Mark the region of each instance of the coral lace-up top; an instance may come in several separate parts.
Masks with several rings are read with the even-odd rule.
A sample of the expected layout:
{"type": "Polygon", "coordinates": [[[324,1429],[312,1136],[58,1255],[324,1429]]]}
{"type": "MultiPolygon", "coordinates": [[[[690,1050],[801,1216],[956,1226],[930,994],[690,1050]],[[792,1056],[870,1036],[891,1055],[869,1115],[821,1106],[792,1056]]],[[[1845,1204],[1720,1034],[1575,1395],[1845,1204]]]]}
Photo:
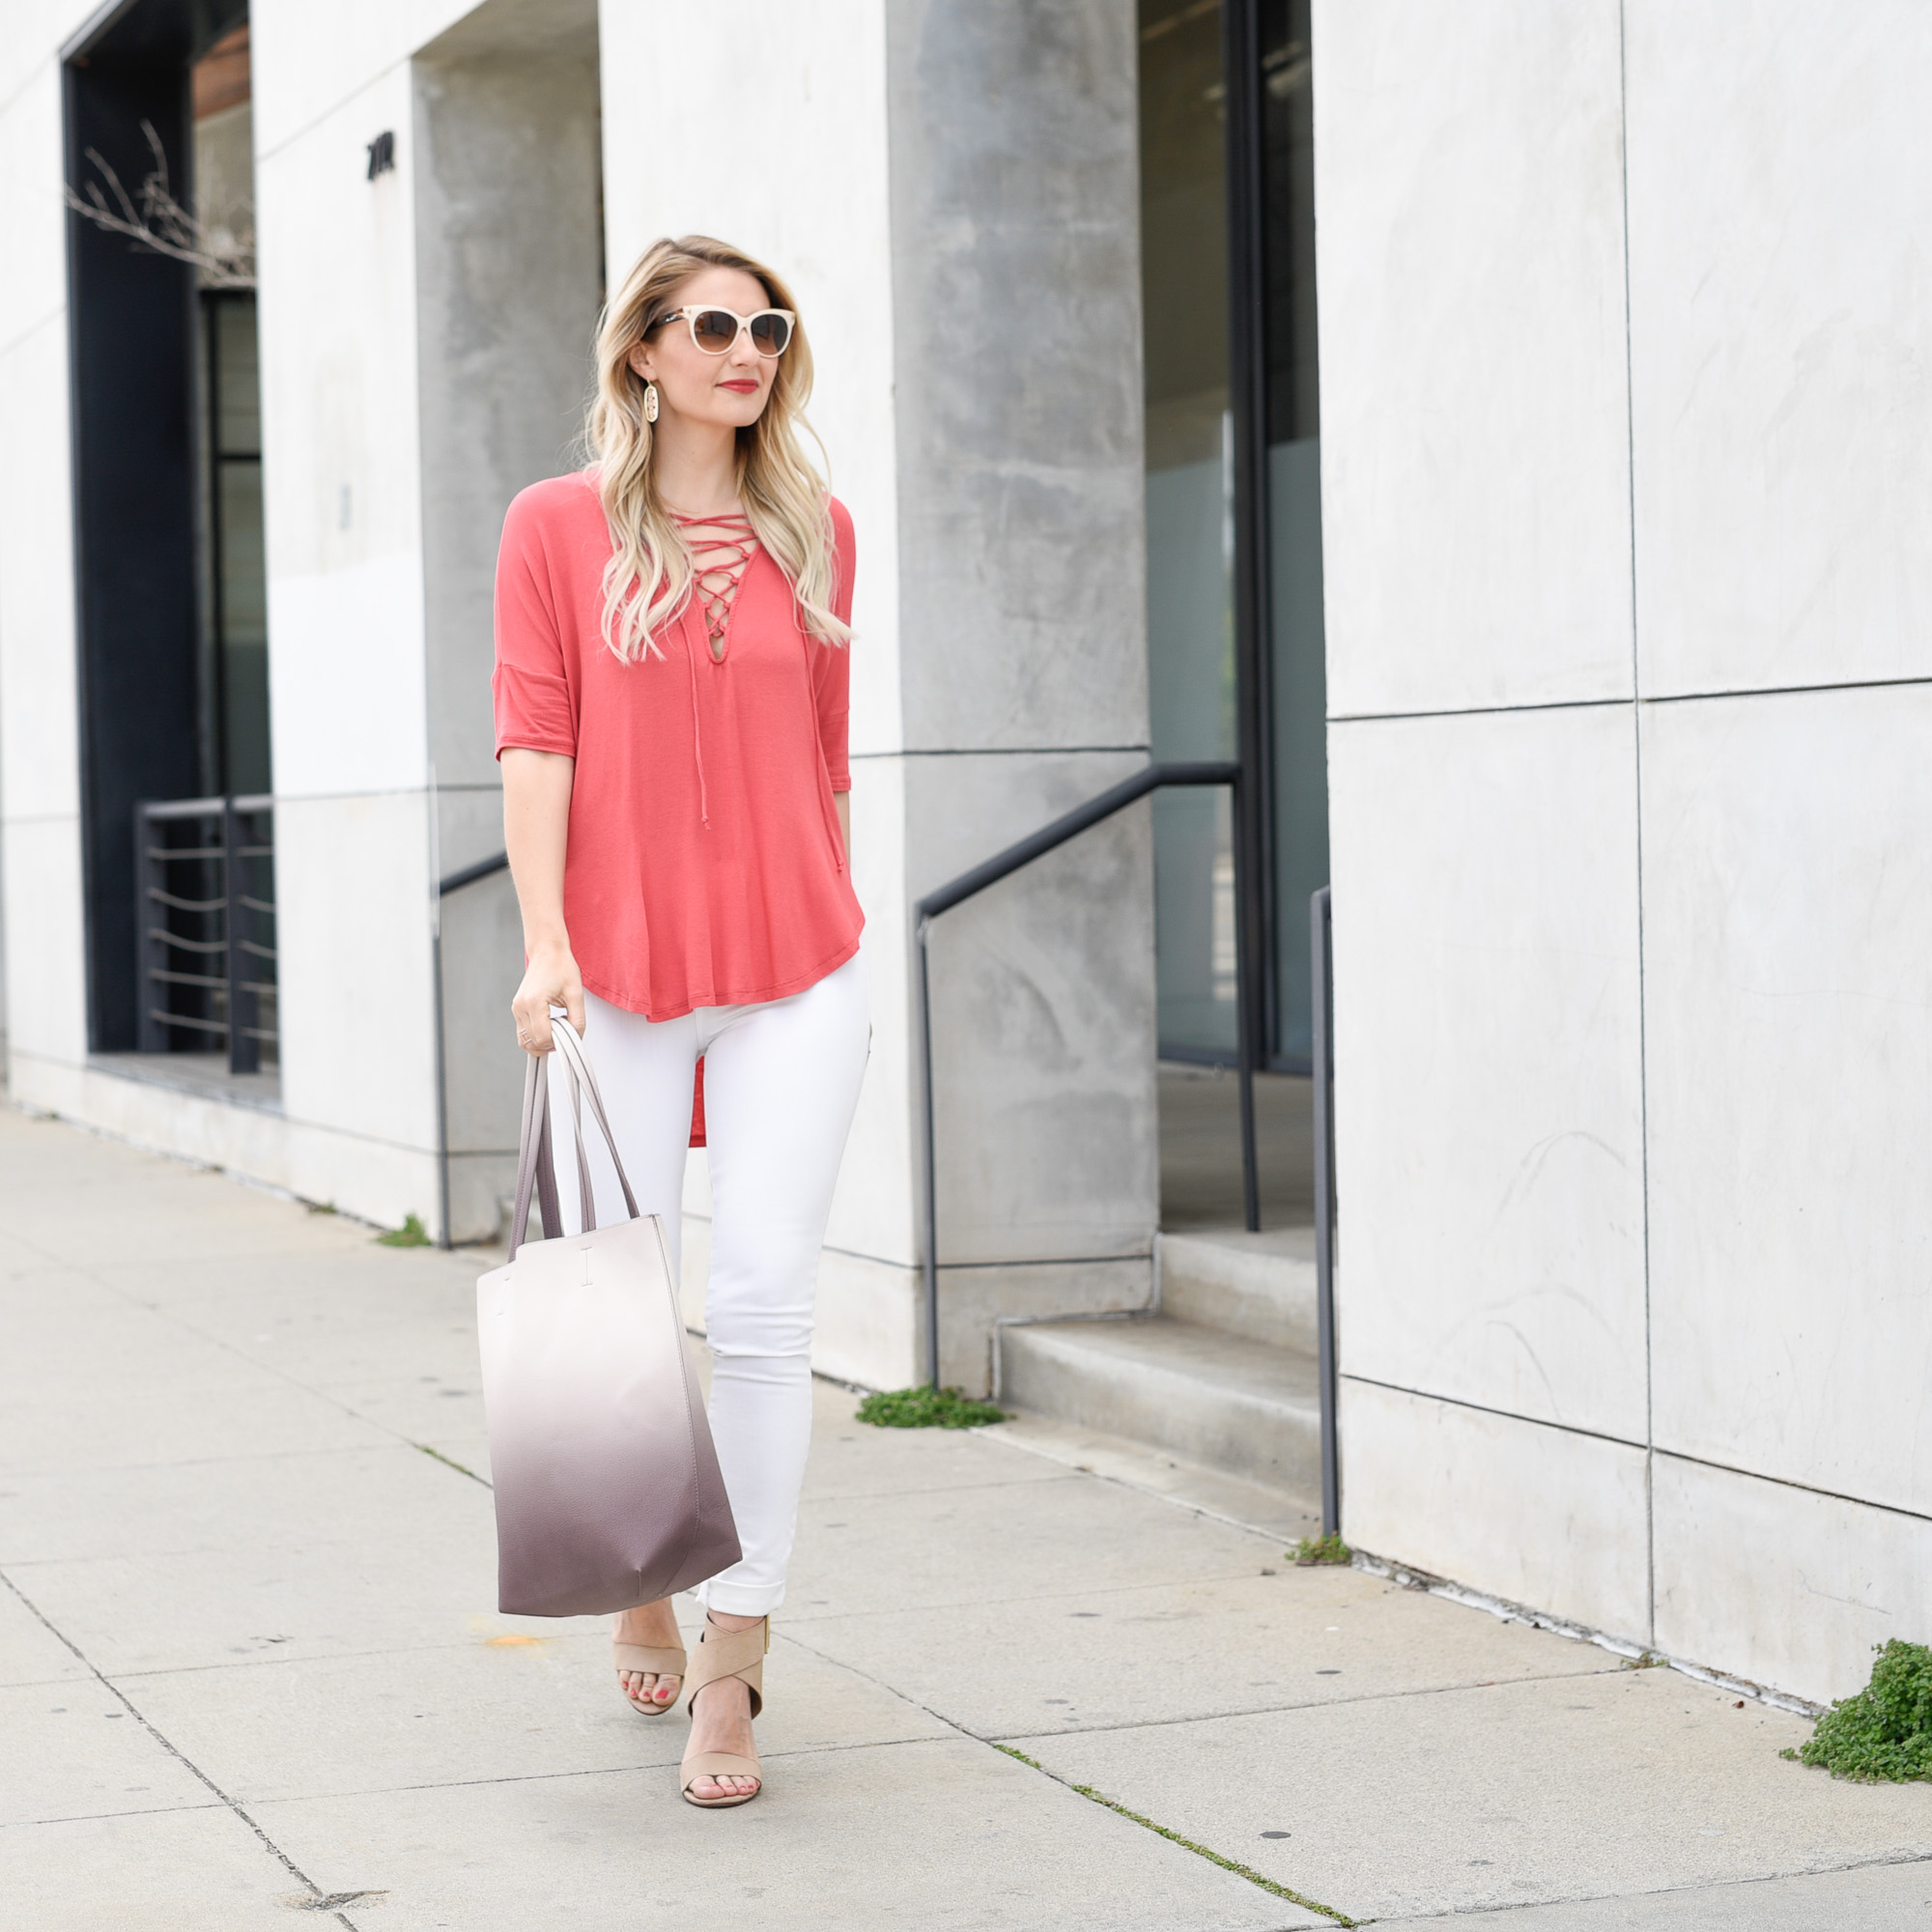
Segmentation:
{"type": "MultiPolygon", "coordinates": [[[[847,750],[849,651],[806,634],[787,580],[742,518],[682,521],[697,578],[684,610],[654,633],[655,651],[626,664],[610,647],[602,632],[603,573],[612,549],[593,476],[582,472],[526,488],[508,510],[497,569],[494,696],[497,752],[522,747],[575,758],[564,880],[564,920],[584,986],[609,1003],[662,1022],[702,1007],[768,1002],[806,989],[856,953],[864,920],[849,878],[833,795],[850,788],[847,750]]],[[[837,556],[836,614],[849,622],[855,553],[851,519],[836,499],[831,506],[837,556]]]]}

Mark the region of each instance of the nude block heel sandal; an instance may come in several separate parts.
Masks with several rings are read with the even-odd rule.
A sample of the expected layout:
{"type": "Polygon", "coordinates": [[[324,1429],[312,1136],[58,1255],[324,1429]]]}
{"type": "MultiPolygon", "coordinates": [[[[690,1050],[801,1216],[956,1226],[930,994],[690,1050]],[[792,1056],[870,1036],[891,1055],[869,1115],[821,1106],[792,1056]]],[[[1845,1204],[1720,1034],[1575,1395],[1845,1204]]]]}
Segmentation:
{"type": "MultiPolygon", "coordinates": [[[[633,1671],[683,1678],[687,1665],[687,1654],[682,1647],[644,1646],[613,1640],[614,1667],[618,1672],[633,1671]]],[[[661,1704],[640,1699],[625,1690],[627,1700],[639,1714],[655,1717],[667,1714],[676,1708],[677,1698],[673,1697],[661,1704]]]]}
{"type": "MultiPolygon", "coordinates": [[[[685,1698],[687,1712],[692,1710],[696,1693],[710,1683],[725,1677],[738,1677],[749,1689],[751,1717],[755,1719],[762,1710],[762,1662],[769,1649],[769,1617],[740,1632],[726,1632],[707,1622],[692,1659],[685,1698]]],[[[755,1754],[748,1757],[726,1752],[687,1752],[681,1765],[682,1794],[688,1803],[703,1808],[724,1808],[748,1803],[762,1791],[762,1764],[755,1754]],[[700,1777],[726,1777],[759,1778],[757,1791],[717,1798],[697,1798],[691,1787],[700,1777]]]]}

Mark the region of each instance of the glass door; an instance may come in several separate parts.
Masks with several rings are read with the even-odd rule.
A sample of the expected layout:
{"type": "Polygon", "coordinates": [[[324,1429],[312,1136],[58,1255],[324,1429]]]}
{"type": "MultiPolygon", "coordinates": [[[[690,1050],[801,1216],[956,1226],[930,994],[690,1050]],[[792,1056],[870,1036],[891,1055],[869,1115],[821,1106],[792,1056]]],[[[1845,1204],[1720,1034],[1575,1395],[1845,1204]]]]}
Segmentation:
{"type": "MultiPolygon", "coordinates": [[[[1240,692],[1256,694],[1264,854],[1260,1066],[1305,1074],[1310,1059],[1308,901],[1328,871],[1310,0],[1139,0],[1150,682],[1152,753],[1157,760],[1236,758],[1241,738],[1240,692]],[[1237,638],[1235,574],[1244,540],[1263,554],[1266,585],[1249,641],[1237,638]],[[1254,136],[1229,140],[1228,59],[1240,63],[1241,99],[1260,101],[1254,136]],[[1246,210],[1260,210],[1241,261],[1231,262],[1231,168],[1246,210]],[[1262,342],[1264,369],[1243,384],[1231,383],[1231,339],[1240,333],[1262,342]],[[1237,449],[1255,449],[1253,485],[1237,499],[1237,449]]],[[[1207,790],[1157,795],[1154,805],[1158,1034],[1163,1058],[1231,1064],[1236,1053],[1235,887],[1228,795],[1207,790]]]]}
{"type": "Polygon", "coordinates": [[[1328,880],[1324,665],[1312,114],[1310,0],[1264,0],[1259,11],[1259,53],[1262,74],[1264,334],[1266,347],[1268,628],[1273,869],[1272,1021],[1267,1062],[1283,1071],[1307,1072],[1311,1054],[1311,1000],[1308,910],[1311,895],[1328,880]]]}
{"type": "Polygon", "coordinates": [[[213,791],[239,796],[271,791],[266,594],[256,312],[254,293],[223,290],[203,296],[208,360],[209,619],[211,644],[207,700],[212,739],[213,791]]]}
{"type": "MultiPolygon", "coordinates": [[[[1147,456],[1148,609],[1152,756],[1157,760],[1232,759],[1236,754],[1236,689],[1231,568],[1233,548],[1225,148],[1220,4],[1214,0],[1140,0],[1142,236],[1147,456]]],[[[1225,790],[1157,793],[1153,804],[1159,1052],[1168,1059],[1231,1062],[1236,1051],[1235,913],[1230,813],[1225,790]]]]}

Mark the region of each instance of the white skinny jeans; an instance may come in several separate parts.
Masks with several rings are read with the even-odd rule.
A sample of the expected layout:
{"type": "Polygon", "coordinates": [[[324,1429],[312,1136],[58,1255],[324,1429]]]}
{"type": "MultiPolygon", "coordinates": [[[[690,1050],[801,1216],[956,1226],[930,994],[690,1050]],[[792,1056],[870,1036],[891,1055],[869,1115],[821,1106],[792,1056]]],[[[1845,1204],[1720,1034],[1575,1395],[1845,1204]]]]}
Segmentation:
{"type": "MultiPolygon", "coordinates": [[[[705,1322],[713,1360],[709,1420],[741,1543],[741,1560],[699,1587],[700,1601],[727,1614],[761,1616],[781,1604],[811,1423],[810,1356],[817,1266],[833,1193],[868,1053],[867,978],[861,954],[804,991],[771,1003],[708,1008],[658,1024],[586,994],[585,1046],[639,1211],[662,1215],[674,1269],[681,1264],[681,1208],[696,1060],[704,1058],[706,1135],[713,1211],[705,1322]]],[[[577,1217],[578,1177],[561,1067],[550,1067],[556,1173],[567,1224],[577,1217]]],[[[585,1138],[600,1226],[624,1218],[626,1209],[601,1136],[587,1122],[585,1138]]]]}

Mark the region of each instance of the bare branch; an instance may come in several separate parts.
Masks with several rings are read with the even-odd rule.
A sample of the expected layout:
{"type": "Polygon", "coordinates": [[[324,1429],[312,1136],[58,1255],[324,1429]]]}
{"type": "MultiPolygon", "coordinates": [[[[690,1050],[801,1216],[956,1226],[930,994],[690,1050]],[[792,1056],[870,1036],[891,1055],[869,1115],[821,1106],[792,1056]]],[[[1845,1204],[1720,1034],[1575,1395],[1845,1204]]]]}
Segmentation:
{"type": "Polygon", "coordinates": [[[215,288],[252,288],[255,283],[255,255],[250,208],[239,210],[244,220],[236,228],[203,222],[173,195],[164,148],[153,124],[145,119],[140,125],[156,163],[141,185],[138,209],[110,163],[94,148],[86,149],[86,156],[104,179],[119,209],[111,208],[98,182],[86,182],[84,196],[71,187],[65,189],[67,205],[103,230],[128,236],[139,249],[189,264],[197,269],[205,285],[215,288]]]}

